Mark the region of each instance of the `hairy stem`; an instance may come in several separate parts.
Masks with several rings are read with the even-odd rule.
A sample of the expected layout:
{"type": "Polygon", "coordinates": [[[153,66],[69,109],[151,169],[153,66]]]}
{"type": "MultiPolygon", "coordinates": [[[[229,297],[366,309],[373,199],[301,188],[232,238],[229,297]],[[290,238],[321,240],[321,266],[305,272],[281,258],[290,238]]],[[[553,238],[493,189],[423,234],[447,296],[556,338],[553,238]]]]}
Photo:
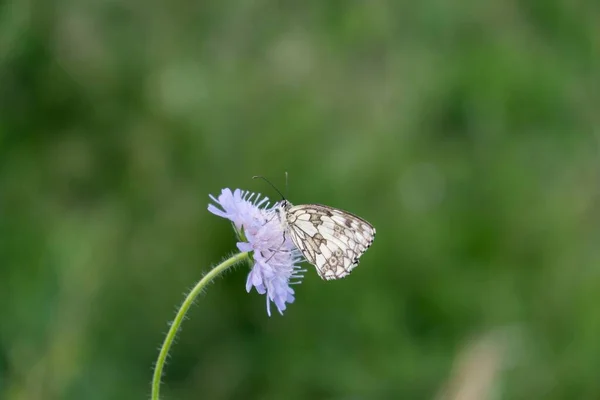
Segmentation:
{"type": "Polygon", "coordinates": [[[229,268],[248,257],[248,252],[242,252],[231,257],[215,267],[200,280],[190,292],[184,300],[173,321],[162,345],[155,367],[152,383],[152,391],[151,400],[159,400],[159,396],[160,386],[163,368],[168,355],[169,350],[176,335],[187,312],[193,303],[195,299],[202,291],[207,284],[224,271],[229,268]]]}

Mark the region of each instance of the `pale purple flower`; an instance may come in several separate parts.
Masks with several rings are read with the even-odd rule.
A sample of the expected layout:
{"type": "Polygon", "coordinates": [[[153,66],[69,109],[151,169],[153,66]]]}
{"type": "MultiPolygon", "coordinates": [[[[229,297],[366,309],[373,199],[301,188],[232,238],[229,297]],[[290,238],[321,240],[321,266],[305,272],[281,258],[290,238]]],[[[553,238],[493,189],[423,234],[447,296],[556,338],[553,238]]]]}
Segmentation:
{"type": "Polygon", "coordinates": [[[286,303],[294,302],[294,291],[289,285],[300,283],[304,271],[297,265],[302,259],[301,255],[289,237],[284,235],[284,227],[277,214],[277,203],[270,209],[267,196],[260,199],[261,195],[237,189],[233,192],[229,189],[223,189],[219,197],[209,196],[220,208],[212,204],[208,205],[208,210],[214,214],[230,220],[233,224],[240,241],[236,245],[241,252],[250,252],[253,260],[253,266],[248,276],[246,284],[246,289],[249,293],[254,286],[259,294],[266,294],[267,312],[271,316],[270,303],[274,302],[281,315],[286,308],[286,303]]]}

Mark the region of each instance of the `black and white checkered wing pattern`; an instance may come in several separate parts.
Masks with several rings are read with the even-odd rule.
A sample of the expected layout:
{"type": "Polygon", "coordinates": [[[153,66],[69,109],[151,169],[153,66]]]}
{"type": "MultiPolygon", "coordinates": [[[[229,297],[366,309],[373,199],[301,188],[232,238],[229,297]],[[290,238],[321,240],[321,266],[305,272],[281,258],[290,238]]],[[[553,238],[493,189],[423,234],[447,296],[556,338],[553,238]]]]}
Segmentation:
{"type": "Polygon", "coordinates": [[[321,205],[310,204],[295,206],[288,208],[285,213],[289,235],[296,246],[301,252],[309,263],[313,264],[321,278],[328,280],[343,278],[349,274],[359,263],[360,258],[373,242],[376,231],[371,224],[359,217],[345,211],[321,205]]]}

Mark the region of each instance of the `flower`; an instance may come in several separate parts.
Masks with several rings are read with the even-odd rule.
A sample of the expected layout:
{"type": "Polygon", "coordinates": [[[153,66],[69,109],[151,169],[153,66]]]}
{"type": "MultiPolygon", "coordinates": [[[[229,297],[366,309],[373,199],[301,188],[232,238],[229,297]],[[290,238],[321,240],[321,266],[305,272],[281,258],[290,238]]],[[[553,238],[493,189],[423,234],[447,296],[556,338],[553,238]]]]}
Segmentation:
{"type": "Polygon", "coordinates": [[[237,244],[238,249],[243,252],[250,252],[254,263],[247,279],[246,289],[249,293],[254,286],[259,294],[266,294],[267,312],[271,317],[270,305],[272,301],[282,315],[287,303],[294,302],[294,291],[289,285],[299,284],[304,272],[297,264],[303,259],[290,238],[285,235],[285,228],[277,214],[277,202],[270,209],[267,196],[261,199],[261,195],[237,189],[233,192],[229,189],[223,189],[219,197],[209,196],[220,208],[212,204],[208,205],[208,211],[216,215],[230,220],[240,240],[237,244]]]}

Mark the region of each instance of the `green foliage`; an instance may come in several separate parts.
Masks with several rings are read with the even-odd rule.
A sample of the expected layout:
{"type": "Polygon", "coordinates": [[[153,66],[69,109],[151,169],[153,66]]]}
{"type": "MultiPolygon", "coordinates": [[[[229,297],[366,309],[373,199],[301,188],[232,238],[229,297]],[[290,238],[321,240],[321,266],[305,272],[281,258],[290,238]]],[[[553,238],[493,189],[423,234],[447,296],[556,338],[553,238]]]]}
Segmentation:
{"type": "MultiPolygon", "coordinates": [[[[251,175],[265,175],[284,188],[284,171],[289,171],[289,199],[296,204],[315,202],[350,210],[376,225],[377,240],[348,279],[323,283],[311,269],[284,316],[266,317],[264,297],[244,290],[247,267],[241,266],[213,284],[190,311],[167,364],[162,393],[165,399],[432,399],[451,380],[462,353],[481,337],[508,338],[491,342],[501,352],[492,384],[498,399],[600,399],[600,325],[599,110],[598,6],[593,2],[540,1],[476,2],[217,2],[48,2],[33,8],[29,2],[6,2],[0,20],[0,399],[129,399],[149,397],[153,363],[170,321],[187,290],[213,265],[235,250],[235,236],[226,222],[206,212],[208,195],[228,186],[277,195],[251,175]]],[[[486,356],[467,372],[467,383],[482,379],[474,372],[494,357],[486,356]]]]}

